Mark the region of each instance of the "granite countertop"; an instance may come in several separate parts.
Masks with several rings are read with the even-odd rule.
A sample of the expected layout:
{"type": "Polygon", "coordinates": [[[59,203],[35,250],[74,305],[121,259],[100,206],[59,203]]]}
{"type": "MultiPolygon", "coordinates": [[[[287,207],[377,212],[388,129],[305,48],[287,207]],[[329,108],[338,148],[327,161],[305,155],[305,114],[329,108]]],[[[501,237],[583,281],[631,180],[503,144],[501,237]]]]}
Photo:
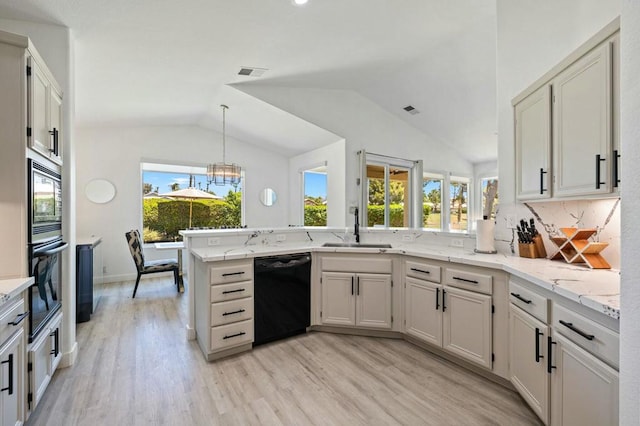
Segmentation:
{"type": "Polygon", "coordinates": [[[399,254],[502,270],[508,273],[519,277],[545,289],[615,319],[620,319],[620,275],[618,270],[593,270],[584,266],[572,265],[566,263],[544,259],[531,259],[502,254],[481,254],[460,248],[441,246],[430,246],[418,244],[399,244],[390,249],[370,248],[321,247],[322,243],[307,242],[288,244],[251,245],[235,247],[220,247],[194,248],[190,251],[199,259],[205,262],[251,258],[298,252],[347,253],[376,253],[399,254]]]}
{"type": "Polygon", "coordinates": [[[34,283],[34,277],[29,277],[27,278],[4,279],[0,279],[0,307],[9,300],[20,293],[29,286],[34,283]]]}

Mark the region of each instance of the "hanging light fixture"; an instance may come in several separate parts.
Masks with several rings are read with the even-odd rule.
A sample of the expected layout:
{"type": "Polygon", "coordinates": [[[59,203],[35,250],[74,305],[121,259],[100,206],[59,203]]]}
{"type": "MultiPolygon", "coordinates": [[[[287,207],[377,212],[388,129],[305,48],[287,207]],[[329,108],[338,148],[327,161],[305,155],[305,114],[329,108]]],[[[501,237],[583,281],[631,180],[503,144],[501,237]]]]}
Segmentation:
{"type": "Polygon", "coordinates": [[[207,165],[207,174],[209,182],[219,186],[226,185],[236,185],[240,183],[241,177],[241,167],[234,163],[225,163],[226,135],[226,131],[225,124],[226,126],[225,113],[229,106],[221,105],[223,117],[222,138],[222,162],[207,165]]]}

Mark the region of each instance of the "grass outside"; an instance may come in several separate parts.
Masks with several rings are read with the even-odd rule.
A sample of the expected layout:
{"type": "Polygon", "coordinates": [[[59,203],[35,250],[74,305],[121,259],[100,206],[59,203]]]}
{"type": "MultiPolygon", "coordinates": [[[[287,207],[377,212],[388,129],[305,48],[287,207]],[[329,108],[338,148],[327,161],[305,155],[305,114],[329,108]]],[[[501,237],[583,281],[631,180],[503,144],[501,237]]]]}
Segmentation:
{"type": "MultiPolygon", "coordinates": [[[[456,230],[467,231],[467,213],[462,213],[460,222],[458,224],[457,214],[452,213],[450,219],[451,226],[451,230],[456,230]]],[[[428,217],[424,226],[424,228],[429,229],[440,229],[441,225],[441,213],[439,212],[437,213],[431,213],[428,217]]]]}

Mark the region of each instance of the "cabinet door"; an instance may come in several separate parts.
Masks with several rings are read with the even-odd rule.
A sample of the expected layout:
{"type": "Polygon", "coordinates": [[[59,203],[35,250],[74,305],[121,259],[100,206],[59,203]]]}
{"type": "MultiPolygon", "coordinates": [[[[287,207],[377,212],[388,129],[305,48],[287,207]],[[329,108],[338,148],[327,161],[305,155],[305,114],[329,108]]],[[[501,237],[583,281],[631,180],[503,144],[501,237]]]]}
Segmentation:
{"type": "Polygon", "coordinates": [[[492,369],[492,296],[480,294],[447,286],[443,289],[442,305],[443,313],[443,348],[468,360],[487,368],[492,369]]]}
{"type": "Polygon", "coordinates": [[[618,34],[609,41],[611,46],[612,56],[612,88],[613,92],[612,97],[612,141],[613,153],[611,161],[612,169],[612,185],[615,192],[619,192],[621,171],[620,166],[620,110],[620,36],[618,34]]]}
{"type": "Polygon", "coordinates": [[[49,131],[53,133],[50,137],[51,144],[51,159],[57,163],[62,165],[62,149],[63,145],[62,138],[62,97],[52,86],[50,89],[49,108],[50,114],[49,131]]]}
{"type": "Polygon", "coordinates": [[[515,106],[515,126],[516,172],[517,198],[522,200],[547,198],[551,197],[551,138],[551,86],[545,86],[530,95],[515,106]]]}
{"type": "Polygon", "coordinates": [[[440,296],[442,292],[442,286],[425,281],[410,278],[406,278],[405,285],[405,333],[424,341],[438,346],[442,346],[442,314],[440,302],[440,296]]]}
{"type": "Polygon", "coordinates": [[[555,370],[552,375],[551,382],[552,407],[551,405],[552,424],[565,426],[618,425],[618,399],[619,373],[559,334],[554,334],[555,346],[552,360],[555,364],[555,370]]]}
{"type": "Polygon", "coordinates": [[[355,274],[347,273],[323,272],[321,280],[322,294],[322,301],[321,318],[323,324],[336,325],[355,325],[355,274]]]}
{"type": "Polygon", "coordinates": [[[532,409],[545,424],[549,424],[549,396],[550,386],[549,375],[546,370],[546,347],[549,330],[548,326],[512,304],[510,308],[510,316],[509,323],[510,337],[509,341],[510,377],[511,382],[532,409]]]}
{"type": "Polygon", "coordinates": [[[383,329],[391,329],[392,325],[391,302],[391,276],[386,274],[357,274],[356,279],[356,326],[361,327],[383,329]]]}
{"type": "Polygon", "coordinates": [[[49,132],[50,129],[48,124],[50,120],[49,104],[50,94],[50,85],[49,81],[37,63],[32,58],[28,58],[28,64],[31,69],[31,74],[28,80],[28,125],[31,129],[31,136],[29,140],[30,147],[48,158],[51,153],[52,136],[49,132]]]}
{"type": "Polygon", "coordinates": [[[30,411],[34,410],[37,406],[45,391],[51,379],[53,372],[51,362],[51,340],[48,332],[45,328],[37,339],[31,346],[29,352],[29,361],[31,364],[31,368],[29,372],[29,393],[31,397],[31,401],[29,407],[30,411]]]}
{"type": "Polygon", "coordinates": [[[610,192],[612,188],[611,175],[611,152],[612,114],[611,95],[612,91],[611,74],[611,48],[609,43],[604,43],[566,69],[553,80],[554,102],[554,171],[555,177],[554,196],[562,197],[601,194],[610,192]]]}
{"type": "Polygon", "coordinates": [[[24,406],[24,379],[25,365],[24,360],[25,350],[23,337],[24,333],[23,329],[19,329],[0,349],[0,390],[0,425],[7,426],[21,425],[25,419],[24,406]]]}

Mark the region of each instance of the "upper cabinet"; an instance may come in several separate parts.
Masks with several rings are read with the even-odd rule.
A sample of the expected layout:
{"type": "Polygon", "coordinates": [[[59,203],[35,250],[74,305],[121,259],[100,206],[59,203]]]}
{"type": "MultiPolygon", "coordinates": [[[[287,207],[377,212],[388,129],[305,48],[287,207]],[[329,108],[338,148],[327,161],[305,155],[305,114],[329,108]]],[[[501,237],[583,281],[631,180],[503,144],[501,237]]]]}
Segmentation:
{"type": "Polygon", "coordinates": [[[594,198],[615,195],[619,184],[618,106],[619,101],[619,23],[617,20],[604,29],[512,101],[514,105],[517,198],[522,201],[545,199],[594,198]]]}
{"type": "Polygon", "coordinates": [[[62,94],[57,84],[47,69],[32,56],[27,56],[27,136],[29,147],[37,151],[44,156],[59,164],[62,164],[62,146],[60,137],[62,124],[62,94]]]}

